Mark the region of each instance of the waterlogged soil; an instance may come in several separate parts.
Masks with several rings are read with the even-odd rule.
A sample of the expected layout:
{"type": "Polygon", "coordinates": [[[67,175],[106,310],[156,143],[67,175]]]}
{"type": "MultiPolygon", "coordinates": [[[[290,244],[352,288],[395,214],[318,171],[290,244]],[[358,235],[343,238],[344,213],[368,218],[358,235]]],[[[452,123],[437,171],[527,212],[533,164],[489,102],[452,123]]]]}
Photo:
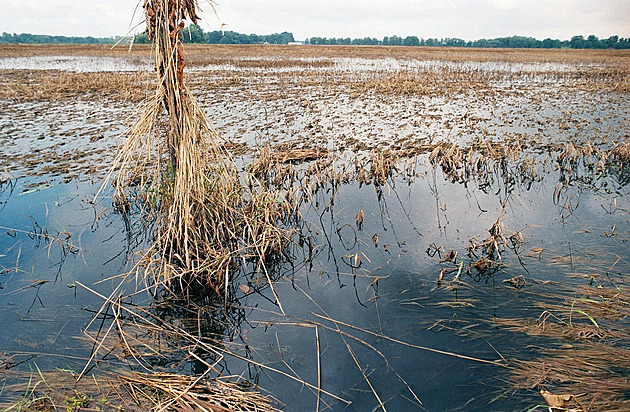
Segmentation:
{"type": "MultiPolygon", "coordinates": [[[[300,207],[301,220],[292,227],[300,231],[285,258],[268,264],[273,289],[261,273],[234,279],[234,299],[227,308],[205,294],[184,308],[182,302],[157,308],[163,319],[196,335],[214,338],[236,356],[196,352],[203,362],[167,343],[151,365],[155,370],[199,374],[211,363],[224,375],[242,375],[273,396],[284,410],[460,410],[530,410],[546,403],[538,392],[541,386],[553,393],[578,395],[582,404],[620,411],[630,404],[627,362],[615,361],[630,345],[627,284],[630,267],[629,171],[627,147],[630,138],[629,55],[616,51],[474,51],[410,48],[251,47],[191,47],[186,81],[244,170],[262,146],[280,154],[297,149],[320,149],[317,156],[275,166],[277,185],[310,194],[300,207]],[[596,368],[609,381],[627,381],[614,388],[585,388],[571,384],[577,365],[565,365],[565,377],[540,369],[523,376],[524,363],[579,356],[597,344],[613,355],[596,368]],[[581,306],[597,301],[614,314],[581,306]],[[474,158],[473,153],[485,144],[496,148],[474,158]],[[454,156],[454,146],[471,155],[464,159],[454,156]],[[335,170],[340,179],[327,179],[326,170],[335,170]],[[301,178],[290,180],[287,166],[301,178]]],[[[118,284],[116,276],[131,269],[150,239],[151,222],[114,211],[109,185],[97,195],[127,126],[136,118],[142,96],[151,93],[150,52],[146,49],[119,52],[96,47],[7,48],[0,50],[0,320],[0,369],[18,371],[63,369],[80,372],[91,358],[93,326],[83,332],[105,301],[81,285],[107,297],[118,284]]],[[[100,355],[90,374],[134,364],[134,357],[100,355]]],[[[1,404],[14,403],[20,392],[0,390],[1,404]]],[[[150,305],[147,292],[134,295],[128,303],[150,305]]],[[[107,316],[97,321],[109,328],[107,316]]]]}

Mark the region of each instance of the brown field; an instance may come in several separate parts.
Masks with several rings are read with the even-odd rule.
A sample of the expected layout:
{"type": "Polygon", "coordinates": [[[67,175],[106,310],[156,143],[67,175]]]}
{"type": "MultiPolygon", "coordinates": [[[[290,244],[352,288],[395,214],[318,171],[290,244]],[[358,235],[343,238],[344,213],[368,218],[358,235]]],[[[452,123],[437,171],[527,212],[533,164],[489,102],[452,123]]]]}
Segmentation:
{"type": "MultiPolygon", "coordinates": [[[[523,62],[582,62],[627,65],[630,54],[630,50],[584,50],[562,49],[492,49],[386,46],[326,46],[306,45],[302,46],[268,45],[205,45],[187,44],[185,51],[193,63],[205,61],[209,55],[213,58],[222,59],[247,58],[264,56],[278,58],[324,58],[347,57],[373,59],[391,57],[402,59],[461,61],[500,61],[523,62]]],[[[130,52],[128,45],[120,45],[114,48],[108,45],[4,45],[0,46],[0,57],[17,57],[51,55],[82,55],[115,56],[120,57],[130,55],[138,57],[149,56],[154,51],[150,45],[133,45],[130,52]]]]}
{"type": "MultiPolygon", "coordinates": [[[[625,140],[622,127],[607,131],[602,121],[607,115],[616,116],[609,100],[621,101],[630,89],[630,52],[613,50],[507,50],[357,46],[187,45],[185,51],[188,61],[186,80],[218,131],[242,152],[253,151],[255,141],[267,140],[271,145],[316,146],[356,151],[385,147],[400,149],[432,144],[454,138],[463,142],[493,139],[532,142],[606,136],[610,140],[625,140]]],[[[5,114],[5,138],[9,139],[23,128],[33,127],[31,113],[15,103],[30,104],[42,120],[36,134],[40,140],[57,120],[45,121],[46,114],[59,111],[65,115],[70,113],[62,106],[82,104],[93,108],[95,117],[104,117],[99,108],[115,104],[118,108],[109,115],[109,124],[95,123],[82,135],[87,142],[76,150],[92,152],[95,141],[100,147],[109,141],[111,125],[123,125],[136,104],[153,93],[152,48],[145,45],[117,46],[0,45],[0,59],[13,59],[18,65],[33,59],[49,59],[22,69],[10,66],[0,69],[0,97],[5,114]],[[110,64],[105,71],[94,64],[109,58],[110,64]],[[65,68],[56,68],[59,61],[65,68]]],[[[33,163],[42,164],[39,153],[22,153],[0,159],[0,165],[7,167],[17,160],[33,172],[33,163]]],[[[67,123],[49,135],[47,141],[56,142],[56,132],[62,140],[66,135],[80,132],[80,126],[68,129],[67,123]]],[[[64,152],[65,142],[59,141],[58,151],[46,155],[58,159],[77,158],[76,153],[64,152]]]]}
{"type": "MultiPolygon", "coordinates": [[[[300,77],[299,82],[321,82],[322,73],[316,69],[331,68],[326,78],[333,83],[357,81],[350,73],[339,73],[334,67],[334,59],[362,59],[369,60],[392,59],[409,62],[449,62],[454,64],[437,73],[432,69],[416,70],[416,79],[398,73],[385,80],[386,84],[375,85],[376,91],[395,92],[398,88],[405,95],[416,89],[422,90],[435,83],[435,76],[445,77],[437,83],[457,83],[459,89],[465,89],[470,82],[472,87],[486,80],[522,76],[532,76],[543,73],[549,78],[570,78],[583,85],[595,88],[607,85],[613,87],[618,91],[628,91],[630,50],[586,50],[488,49],[372,46],[285,46],[263,45],[186,45],[187,65],[203,72],[205,67],[211,66],[214,71],[221,65],[239,69],[269,69],[269,72],[257,71],[256,77],[279,76],[274,70],[283,69],[280,78],[300,77]],[[483,63],[534,64],[526,73],[513,70],[506,73],[504,65],[488,71],[456,65],[469,62],[483,63]],[[578,64],[572,68],[536,67],[545,63],[556,64],[578,64]],[[417,80],[423,84],[419,86],[411,84],[417,80]]],[[[139,97],[135,92],[111,93],[108,89],[131,91],[137,84],[148,80],[144,75],[116,79],[116,75],[88,74],[69,76],[66,72],[58,73],[54,70],[34,70],[22,71],[0,70],[0,78],[3,85],[0,97],[32,100],[39,94],[41,98],[58,97],[59,87],[54,84],[66,84],[66,90],[116,94],[125,99],[135,99],[139,97]],[[38,92],[23,92],[20,88],[30,86],[42,87],[38,92]]],[[[151,64],[152,47],[145,45],[123,46],[81,45],[0,45],[0,58],[22,58],[48,56],[114,57],[137,63],[151,64]]],[[[361,84],[362,92],[374,79],[381,84],[383,70],[373,70],[372,79],[368,79],[368,85],[361,84]]],[[[219,83],[224,84],[236,81],[229,75],[231,70],[225,67],[217,71],[227,80],[219,83]]]]}

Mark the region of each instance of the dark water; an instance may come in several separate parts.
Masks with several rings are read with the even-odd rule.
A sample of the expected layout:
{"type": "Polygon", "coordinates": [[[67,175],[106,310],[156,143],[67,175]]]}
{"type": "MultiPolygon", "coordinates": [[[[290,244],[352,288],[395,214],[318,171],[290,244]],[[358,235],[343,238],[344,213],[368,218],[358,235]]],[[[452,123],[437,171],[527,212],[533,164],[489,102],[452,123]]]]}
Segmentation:
{"type": "MultiPolygon", "coordinates": [[[[294,258],[269,267],[281,308],[262,274],[238,278],[235,285],[248,285],[255,293],[236,292],[232,303],[240,308],[226,316],[222,308],[207,310],[201,334],[228,333],[224,343],[231,351],[290,375],[293,379],[269,369],[260,369],[228,355],[220,363],[224,371],[251,379],[279,400],[288,411],[315,410],[317,403],[318,359],[322,389],[350,403],[322,394],[320,410],[375,411],[382,401],[388,411],[430,410],[527,410],[542,402],[535,389],[513,393],[503,384],[509,369],[489,362],[533,357],[532,345],[558,344],[507,331],[493,324],[493,318],[538,318],[547,292],[559,285],[588,284],[589,279],[567,275],[593,273],[622,282],[629,272],[630,253],[626,243],[630,234],[628,189],[613,170],[609,176],[585,173],[557,195],[558,172],[551,166],[535,182],[472,181],[452,184],[441,171],[420,158],[415,179],[392,178],[382,186],[348,183],[335,188],[327,186],[314,194],[313,201],[302,206],[302,232],[314,248],[310,262],[307,243],[291,248],[294,258]],[[502,267],[490,275],[469,267],[475,261],[466,255],[471,239],[483,240],[500,215],[504,234],[521,231],[524,243],[502,252],[502,267]],[[435,249],[458,252],[454,263],[442,262],[435,249]],[[503,281],[522,274],[527,284],[520,290],[503,281]],[[438,282],[441,268],[455,268],[438,282]],[[364,215],[362,227],[355,222],[360,209],[364,215]],[[526,256],[540,247],[541,255],[526,256]]],[[[112,210],[107,192],[92,203],[100,183],[77,182],[63,183],[14,179],[2,186],[0,212],[0,326],[0,351],[17,355],[23,371],[35,364],[41,369],[82,369],[90,355],[92,346],[80,336],[104,301],[77,285],[77,281],[106,296],[119,282],[109,278],[129,270],[135,258],[132,252],[142,250],[145,239],[131,234],[140,232],[112,210]]],[[[179,361],[165,367],[185,372],[198,371],[199,364],[179,361]]],[[[137,296],[134,303],[149,302],[148,296],[137,296]]]]}
{"type": "MultiPolygon", "coordinates": [[[[429,171],[409,186],[400,180],[379,191],[373,186],[349,185],[340,189],[334,208],[324,213],[319,226],[323,247],[311,270],[302,269],[275,286],[287,314],[335,329],[336,325],[321,316],[411,344],[487,360],[500,360],[500,355],[527,359],[530,355],[529,345],[542,343],[492,327],[492,318],[537,318],[543,311],[535,304],[546,300],[538,296],[559,284],[587,282],[566,278],[569,273],[583,272],[607,274],[622,282],[628,271],[628,238],[627,189],[605,179],[590,187],[581,184],[570,188],[564,196],[579,205],[567,211],[565,200],[553,202],[555,173],[527,189],[517,187],[508,195],[495,195],[497,186],[485,193],[473,184],[465,185],[444,182],[440,172],[429,171]],[[522,230],[525,244],[520,247],[521,261],[510,249],[503,253],[503,268],[491,276],[480,276],[475,270],[461,275],[461,282],[451,283],[456,271],[446,275],[440,286],[437,281],[441,268],[447,265],[426,253],[431,244],[459,252],[457,264],[469,265],[466,249],[471,238],[484,239],[499,214],[501,204],[505,204],[502,220],[506,233],[522,230]],[[502,281],[522,274],[529,284],[519,290],[502,281]],[[360,208],[366,215],[360,232],[353,221],[360,208]],[[349,263],[357,252],[362,258],[361,268],[354,270],[349,263]],[[523,256],[537,247],[545,249],[540,259],[523,256]],[[374,247],[373,234],[379,237],[379,247],[374,247]],[[606,235],[614,226],[617,235],[606,235]]],[[[536,392],[511,394],[500,385],[505,368],[411,347],[348,327],[338,326],[344,331],[366,342],[381,353],[329,329],[320,330],[323,387],[353,402],[347,408],[338,402],[333,410],[371,410],[379,404],[360,371],[361,367],[388,410],[489,410],[525,410],[539,402],[536,392]],[[359,362],[358,367],[346,345],[351,347],[359,362]],[[418,405],[410,388],[423,403],[418,405]],[[498,397],[489,407],[486,403],[498,397]]],[[[263,332],[252,330],[268,346],[263,358],[274,365],[284,360],[305,380],[316,383],[317,357],[315,331],[301,327],[274,324],[263,332]],[[268,334],[273,328],[278,336],[268,334]]],[[[282,382],[280,391],[271,391],[294,409],[314,409],[316,400],[311,390],[282,382]]],[[[269,322],[270,316],[254,312],[247,321],[269,322]]],[[[275,378],[264,376],[260,382],[263,387],[274,386],[275,378]]],[[[306,215],[314,220],[321,208],[306,215]]]]}
{"type": "MultiPolygon", "coordinates": [[[[93,204],[92,199],[98,188],[96,184],[74,181],[69,184],[28,182],[27,188],[20,179],[5,187],[2,196],[0,251],[0,262],[2,273],[0,277],[0,313],[3,332],[0,336],[1,351],[22,353],[21,361],[34,355],[37,363],[41,368],[65,368],[76,369],[90,354],[89,346],[79,340],[82,328],[94,315],[91,311],[97,310],[102,304],[80,289],[75,282],[85,282],[90,285],[125,270],[129,262],[127,254],[129,247],[124,225],[119,216],[112,216],[109,199],[93,204]]],[[[108,295],[111,291],[113,282],[104,282],[94,288],[108,295]]]]}

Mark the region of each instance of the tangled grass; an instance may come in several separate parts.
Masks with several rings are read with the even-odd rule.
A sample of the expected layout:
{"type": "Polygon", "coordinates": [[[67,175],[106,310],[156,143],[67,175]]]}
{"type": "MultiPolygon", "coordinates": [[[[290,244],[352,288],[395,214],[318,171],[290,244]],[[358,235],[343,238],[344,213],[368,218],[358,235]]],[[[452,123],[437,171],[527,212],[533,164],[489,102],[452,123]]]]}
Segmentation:
{"type": "Polygon", "coordinates": [[[93,375],[77,382],[76,374],[71,371],[63,370],[44,372],[38,369],[29,373],[11,373],[10,378],[16,381],[28,381],[26,388],[20,383],[2,387],[7,392],[21,393],[12,404],[0,404],[3,411],[24,411],[37,412],[63,410],[70,411],[124,411],[129,412],[174,410],[178,411],[241,412],[270,412],[279,411],[271,404],[274,400],[251,390],[251,384],[236,377],[227,377],[220,379],[197,378],[173,373],[142,373],[122,371],[97,377],[93,375]]]}
{"type": "Polygon", "coordinates": [[[246,186],[241,184],[238,171],[221,138],[211,125],[183,80],[184,59],[179,33],[186,18],[196,21],[196,1],[145,1],[144,5],[150,38],[154,40],[157,75],[155,92],[143,107],[138,121],[128,132],[127,139],[115,159],[110,177],[114,176],[115,200],[121,210],[128,210],[132,202],[142,205],[141,209],[158,221],[154,244],[145,255],[145,275],[157,285],[170,286],[176,279],[183,290],[193,280],[204,284],[219,292],[226,287],[232,273],[242,258],[251,259],[262,265],[268,253],[279,252],[288,240],[290,233],[278,228],[278,222],[287,212],[286,203],[279,192],[271,192],[251,180],[246,186]]]}
{"type": "Polygon", "coordinates": [[[537,319],[495,319],[496,326],[519,333],[523,333],[541,340],[550,340],[558,343],[557,348],[539,349],[535,359],[514,361],[511,366],[511,373],[508,380],[515,390],[529,390],[541,387],[553,388],[553,392],[569,394],[580,400],[580,411],[602,410],[611,411],[627,410],[630,405],[627,395],[630,390],[627,374],[630,369],[630,351],[626,348],[630,338],[630,331],[626,321],[630,315],[630,302],[628,298],[628,287],[624,285],[602,285],[598,286],[580,286],[573,290],[577,297],[569,300],[560,293],[551,295],[559,304],[540,303],[542,312],[537,319]]]}

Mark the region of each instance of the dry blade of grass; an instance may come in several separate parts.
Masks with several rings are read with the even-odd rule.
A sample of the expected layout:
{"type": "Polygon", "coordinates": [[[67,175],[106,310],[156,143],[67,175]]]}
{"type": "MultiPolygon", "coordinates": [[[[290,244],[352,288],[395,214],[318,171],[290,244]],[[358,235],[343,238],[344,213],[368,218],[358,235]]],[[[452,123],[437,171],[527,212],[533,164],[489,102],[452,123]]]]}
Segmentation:
{"type": "MultiPolygon", "coordinates": [[[[216,379],[208,380],[201,377],[193,377],[163,373],[156,373],[152,374],[140,374],[124,375],[119,379],[124,383],[134,388],[143,389],[144,396],[137,396],[137,402],[145,404],[149,409],[157,411],[172,410],[185,411],[242,412],[257,411],[264,412],[279,411],[270,404],[270,399],[256,392],[245,389],[243,385],[238,383],[239,379],[234,382],[224,379],[216,379]]],[[[135,394],[140,393],[136,389],[135,394]]]]}
{"type": "Polygon", "coordinates": [[[92,374],[88,379],[78,382],[74,373],[69,370],[42,371],[38,369],[30,373],[22,372],[11,372],[9,378],[13,383],[3,387],[5,393],[16,394],[17,399],[14,403],[0,404],[4,411],[19,410],[25,411],[80,410],[115,411],[125,410],[130,412],[175,410],[182,411],[232,412],[274,412],[280,410],[273,406],[277,401],[254,390],[251,383],[239,377],[226,376],[220,379],[210,379],[204,376],[194,377],[172,373],[140,373],[121,370],[97,376],[92,374]]]}
{"type": "Polygon", "coordinates": [[[528,390],[543,386],[554,388],[551,393],[581,394],[579,401],[583,410],[599,410],[616,411],[627,410],[630,406],[627,394],[630,389],[627,375],[630,370],[630,351],[626,348],[630,338],[630,330],[624,320],[630,316],[629,288],[623,284],[603,287],[579,286],[572,289],[577,298],[572,300],[565,298],[564,292],[552,293],[544,298],[546,302],[564,300],[562,304],[539,303],[544,310],[538,319],[495,319],[494,323],[500,327],[537,338],[559,342],[557,346],[542,345],[534,359],[511,361],[508,382],[517,390],[528,390]],[[585,316],[577,316],[578,311],[585,316]]]}
{"type": "MultiPolygon", "coordinates": [[[[144,308],[125,305],[122,299],[114,299],[105,296],[84,285],[78,284],[84,288],[105,301],[109,301],[116,309],[115,313],[125,314],[126,322],[118,322],[112,319],[112,325],[122,325],[125,329],[125,325],[140,326],[150,338],[167,337],[183,341],[183,346],[192,349],[199,349],[220,357],[232,357],[258,368],[274,373],[304,385],[314,392],[318,392],[318,386],[305,381],[298,377],[266,364],[255,361],[236,352],[224,345],[217,344],[217,342],[194,335],[184,329],[182,325],[165,322],[157,315],[144,308]]],[[[149,356],[153,356],[155,351],[151,347],[151,342],[136,335],[131,350],[137,356],[132,356],[128,353],[123,355],[122,359],[149,356]]],[[[111,341],[111,333],[107,333],[99,341],[99,350],[107,348],[107,355],[113,350],[105,340],[111,341]]],[[[350,404],[350,402],[320,387],[320,393],[346,404],[350,404]]],[[[125,343],[118,342],[113,345],[125,351],[125,343]]],[[[90,360],[96,359],[98,354],[94,353],[90,360]]],[[[133,326],[128,332],[134,336],[133,326]]],[[[88,337],[91,341],[94,337],[88,337]]]]}
{"type": "Polygon", "coordinates": [[[408,347],[452,357],[467,360],[499,366],[505,367],[501,360],[495,360],[493,361],[459,354],[428,347],[408,343],[382,334],[358,327],[321,315],[315,313],[311,313],[312,315],[336,324],[344,326],[385,340],[408,347]]]}

